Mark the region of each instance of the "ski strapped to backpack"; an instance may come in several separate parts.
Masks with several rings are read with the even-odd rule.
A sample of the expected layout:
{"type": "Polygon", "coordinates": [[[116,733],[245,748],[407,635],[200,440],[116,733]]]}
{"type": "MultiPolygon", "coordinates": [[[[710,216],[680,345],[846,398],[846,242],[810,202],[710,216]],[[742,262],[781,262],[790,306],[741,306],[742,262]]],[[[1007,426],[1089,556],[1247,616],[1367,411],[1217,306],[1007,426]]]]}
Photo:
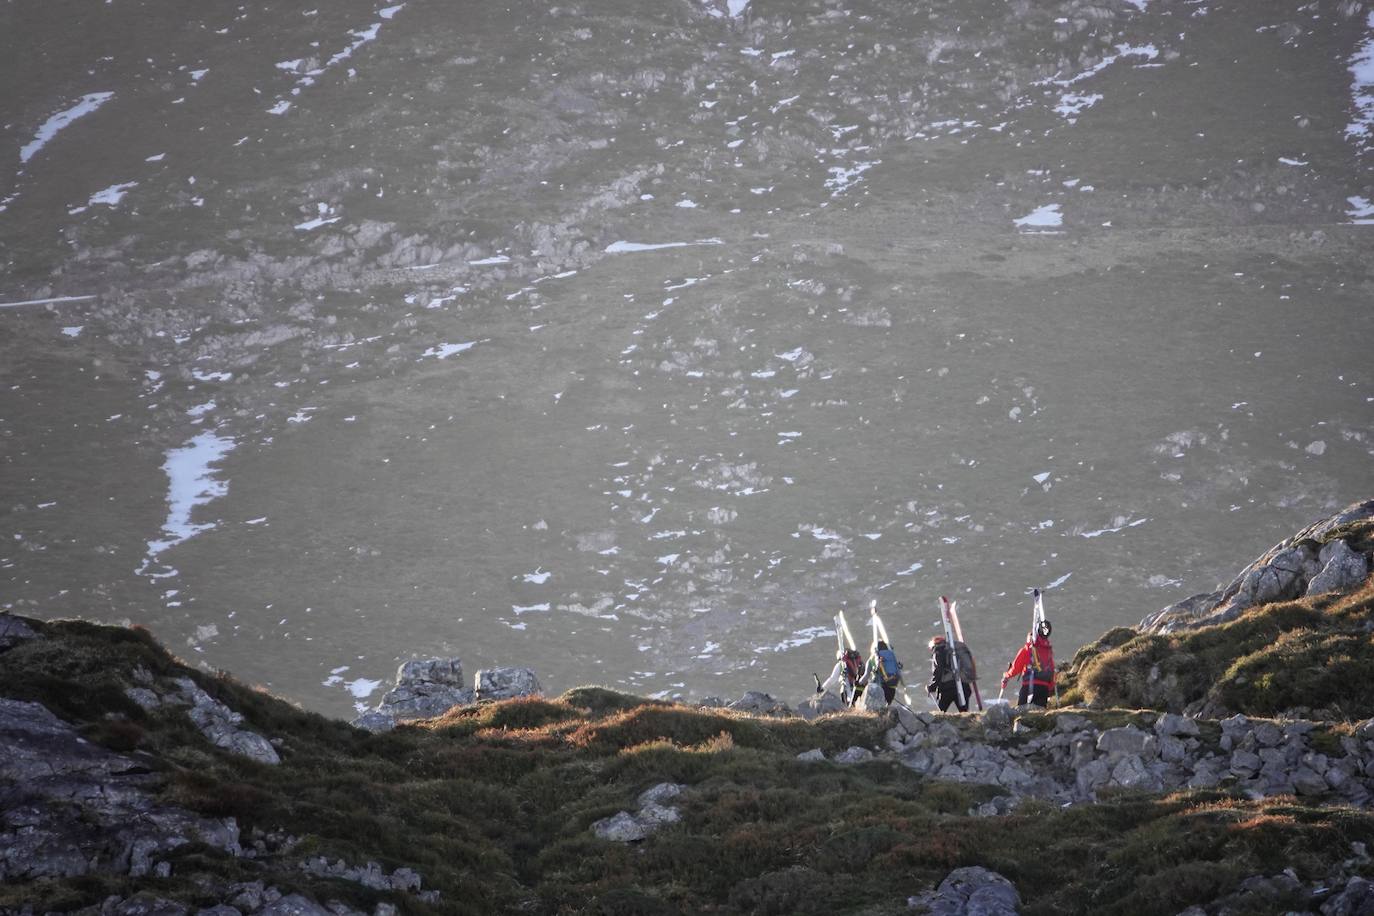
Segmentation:
{"type": "Polygon", "coordinates": [[[977,685],[976,665],[972,653],[964,642],[961,626],[957,614],[957,602],[950,602],[946,596],[940,596],[941,619],[945,632],[946,643],[951,652],[951,664],[955,675],[956,687],[961,706],[967,707],[969,696],[966,687],[970,688],[980,711],[984,708],[977,685]]]}

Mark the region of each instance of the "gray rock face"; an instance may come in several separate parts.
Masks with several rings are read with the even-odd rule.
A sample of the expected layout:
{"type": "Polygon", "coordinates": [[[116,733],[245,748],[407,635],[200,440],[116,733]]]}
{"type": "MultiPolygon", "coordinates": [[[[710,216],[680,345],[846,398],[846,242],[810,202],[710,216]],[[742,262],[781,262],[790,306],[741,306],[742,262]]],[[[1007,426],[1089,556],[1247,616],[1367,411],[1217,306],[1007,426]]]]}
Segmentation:
{"type": "MultiPolygon", "coordinates": [[[[352,721],[354,726],[375,732],[389,731],[401,722],[438,717],[455,706],[470,705],[478,700],[478,691],[464,686],[461,660],[455,657],[447,658],[434,657],[408,661],[398,666],[395,686],[383,696],[377,706],[352,721]]],[[[528,679],[535,685],[533,693],[540,692],[537,681],[528,669],[499,669],[490,669],[498,674],[488,682],[491,695],[482,698],[494,699],[525,694],[507,691],[518,688],[521,679],[508,677],[505,672],[528,672],[528,679]]],[[[480,688],[484,672],[478,672],[477,680],[480,688]]]]}
{"type": "Polygon", "coordinates": [[[975,866],[957,869],[949,874],[934,892],[907,900],[910,907],[924,910],[933,916],[1017,916],[1021,903],[1016,887],[1003,876],[987,869],[975,866]]]}
{"type": "Polygon", "coordinates": [[[1106,755],[1111,760],[1116,760],[1129,755],[1139,756],[1152,754],[1155,744],[1153,736],[1133,726],[1126,726],[1106,730],[1102,732],[1097,741],[1097,750],[1106,755]]]}
{"type": "MultiPolygon", "coordinates": [[[[440,716],[454,706],[471,704],[478,698],[475,691],[463,685],[463,671],[460,658],[429,658],[408,661],[399,666],[396,675],[396,686],[382,697],[374,712],[390,716],[393,726],[396,722],[440,716]]],[[[386,720],[371,717],[366,720],[374,725],[382,725],[386,720]]],[[[370,727],[360,719],[353,723],[361,727],[370,727]]]]}
{"type": "Polygon", "coordinates": [[[206,693],[189,678],[179,678],[174,680],[183,700],[191,707],[187,714],[200,731],[215,745],[230,752],[264,764],[275,765],[280,763],[280,758],[275,749],[263,736],[240,727],[243,717],[206,693]]]}
{"type": "Polygon", "coordinates": [[[875,683],[868,686],[862,694],[858,706],[863,709],[874,712],[881,712],[889,707],[881,686],[875,683]]]}
{"type": "Polygon", "coordinates": [[[1322,905],[1321,912],[1324,916],[1360,916],[1374,912],[1374,884],[1363,878],[1353,877],[1346,885],[1342,891],[1322,905]]]}
{"type": "Polygon", "coordinates": [[[850,764],[863,762],[874,759],[875,755],[872,751],[866,748],[854,746],[847,749],[834,756],[834,762],[841,764],[850,764]]]}
{"type": "Polygon", "coordinates": [[[38,638],[38,633],[34,630],[22,619],[7,613],[0,612],[0,653],[24,641],[38,638]]]}
{"type": "Polygon", "coordinates": [[[135,761],[86,742],[72,727],[39,704],[0,698],[0,881],[18,881],[106,872],[139,876],[165,871],[166,863],[158,861],[166,852],[191,842],[201,842],[235,856],[241,853],[236,821],[204,818],[180,808],[156,804],[148,790],[152,780],[135,761]]]}
{"type": "Polygon", "coordinates": [[[1370,569],[1369,559],[1363,554],[1355,552],[1342,540],[1336,540],[1324,546],[1319,555],[1320,570],[1309,582],[1306,591],[1307,596],[1336,591],[1344,591],[1360,584],[1368,577],[1370,569]]]}
{"type": "Polygon", "coordinates": [[[519,667],[498,667],[478,671],[476,677],[476,697],[480,700],[494,700],[542,694],[543,690],[533,670],[519,667]]]}
{"type": "Polygon", "coordinates": [[[637,799],[638,808],[636,812],[623,811],[592,824],[592,831],[599,838],[615,842],[634,842],[644,840],[662,827],[679,821],[681,817],[679,808],[664,804],[681,796],[684,786],[672,783],[663,783],[646,790],[637,799]]]}
{"type": "Polygon", "coordinates": [[[389,731],[395,728],[397,724],[396,717],[390,713],[370,709],[353,720],[352,725],[376,733],[389,731]]]}
{"type": "Polygon", "coordinates": [[[801,703],[797,709],[797,714],[806,719],[813,719],[826,714],[843,711],[847,708],[841,699],[828,690],[818,695],[814,695],[801,703]]]}
{"type": "Polygon", "coordinates": [[[389,874],[376,862],[368,862],[362,866],[349,866],[341,859],[331,862],[323,856],[315,856],[302,861],[300,865],[301,869],[311,874],[354,882],[373,890],[388,891],[419,891],[422,885],[421,876],[411,869],[404,867],[398,868],[389,874]]]}
{"type": "Polygon", "coordinates": [[[1256,604],[1349,588],[1362,582],[1369,572],[1371,559],[1350,549],[1348,544],[1332,537],[1345,525],[1374,518],[1374,499],[1354,504],[1282,541],[1248,566],[1226,588],[1194,596],[1145,617],[1138,627],[1145,632],[1168,632],[1228,622],[1256,604]],[[1312,547],[1322,545],[1318,554],[1312,547]]]}
{"type": "Polygon", "coordinates": [[[777,717],[785,717],[793,715],[792,711],[787,705],[768,694],[760,691],[749,691],[737,700],[729,704],[727,708],[755,714],[777,717]]]}
{"type": "Polygon", "coordinates": [[[299,894],[289,894],[271,903],[258,912],[257,916],[336,916],[330,910],[311,900],[299,894]]]}

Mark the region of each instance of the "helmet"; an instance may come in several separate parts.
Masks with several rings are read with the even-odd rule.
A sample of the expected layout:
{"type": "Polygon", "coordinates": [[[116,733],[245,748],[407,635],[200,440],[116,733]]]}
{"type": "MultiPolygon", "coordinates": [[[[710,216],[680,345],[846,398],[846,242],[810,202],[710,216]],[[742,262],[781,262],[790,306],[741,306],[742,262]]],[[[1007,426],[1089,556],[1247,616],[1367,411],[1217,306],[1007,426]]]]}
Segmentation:
{"type": "Polygon", "coordinates": [[[929,641],[929,647],[933,647],[944,644],[946,641],[944,636],[940,635],[936,635],[929,641]]]}
{"type": "Polygon", "coordinates": [[[1051,623],[1047,620],[1042,620],[1039,627],[1039,635],[1045,638],[1049,638],[1052,631],[1051,623]]]}

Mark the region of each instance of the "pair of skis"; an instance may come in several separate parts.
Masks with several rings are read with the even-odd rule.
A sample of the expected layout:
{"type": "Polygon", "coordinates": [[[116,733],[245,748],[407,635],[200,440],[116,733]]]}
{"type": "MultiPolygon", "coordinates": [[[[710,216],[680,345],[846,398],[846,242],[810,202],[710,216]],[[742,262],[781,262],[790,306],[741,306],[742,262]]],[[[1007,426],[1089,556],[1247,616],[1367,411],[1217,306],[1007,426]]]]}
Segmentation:
{"type": "MultiPolygon", "coordinates": [[[[1039,588],[1033,588],[1033,597],[1032,618],[1030,631],[1030,640],[1033,642],[1040,632],[1041,628],[1045,621],[1045,615],[1042,594],[1039,588]]],[[[1058,698],[1058,678],[1055,677],[1055,689],[1056,701],[1058,698]]],[[[999,694],[999,700],[1006,689],[1004,684],[999,694]]]]}
{"type": "MultiPolygon", "coordinates": [[[[881,640],[891,649],[892,643],[885,626],[876,609],[877,603],[875,599],[870,601],[870,621],[872,632],[870,656],[876,651],[877,642],[881,640]]],[[[842,610],[834,616],[837,642],[837,649],[842,653],[847,649],[856,651],[856,644],[842,610]]],[[[909,695],[903,689],[903,700],[909,707],[910,701],[909,695]]]]}
{"type": "Polygon", "coordinates": [[[971,676],[966,680],[959,657],[957,646],[964,643],[961,626],[957,614],[957,602],[951,602],[946,596],[941,596],[939,600],[946,645],[950,654],[960,706],[966,709],[968,705],[969,695],[965,688],[965,683],[969,686],[980,710],[984,708],[979,689],[975,678],[971,676]]]}

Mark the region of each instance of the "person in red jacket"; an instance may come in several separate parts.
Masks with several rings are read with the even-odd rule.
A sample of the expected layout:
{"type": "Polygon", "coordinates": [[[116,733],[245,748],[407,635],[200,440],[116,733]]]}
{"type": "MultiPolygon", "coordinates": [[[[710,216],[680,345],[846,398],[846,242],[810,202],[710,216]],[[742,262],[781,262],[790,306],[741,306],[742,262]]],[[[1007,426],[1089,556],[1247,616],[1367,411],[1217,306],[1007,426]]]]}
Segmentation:
{"type": "Polygon", "coordinates": [[[1038,633],[1029,634],[1026,643],[1020,650],[1002,678],[1002,688],[1011,679],[1019,676],[1021,680],[1018,705],[1024,705],[1028,702],[1047,708],[1049,695],[1054,688],[1054,662],[1052,649],[1049,639],[1051,627],[1048,621],[1042,621],[1038,633]]]}

